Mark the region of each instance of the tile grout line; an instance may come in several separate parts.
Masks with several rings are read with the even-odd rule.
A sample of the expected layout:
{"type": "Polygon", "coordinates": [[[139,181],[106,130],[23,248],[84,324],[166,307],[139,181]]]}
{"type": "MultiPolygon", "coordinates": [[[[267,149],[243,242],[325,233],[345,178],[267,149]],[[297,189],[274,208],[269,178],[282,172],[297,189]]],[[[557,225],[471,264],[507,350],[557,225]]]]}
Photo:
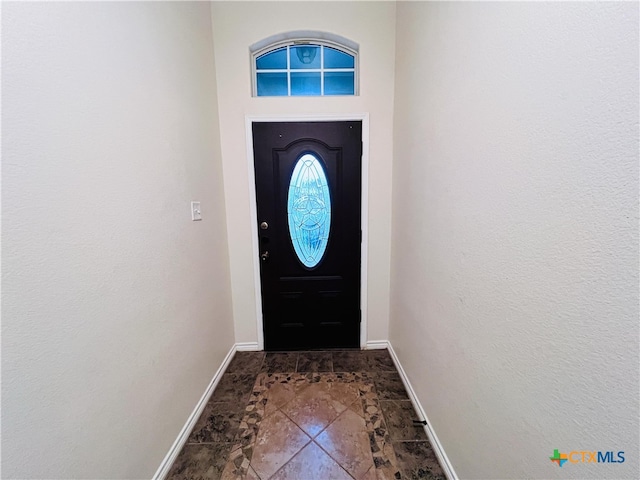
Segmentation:
{"type": "MultiPolygon", "coordinates": [[[[247,474],[249,473],[249,469],[252,470],[255,475],[255,478],[256,476],[258,480],[264,480],[260,476],[250,464],[247,468],[247,474]]],[[[267,480],[269,479],[264,479],[267,480]]]]}
{"type": "MultiPolygon", "coordinates": [[[[353,478],[354,478],[341,464],[338,460],[331,455],[321,444],[316,441],[318,437],[328,429],[357,402],[360,402],[362,408],[362,397],[360,393],[360,389],[358,387],[358,395],[357,399],[351,402],[344,411],[343,411],[322,430],[314,437],[312,437],[312,441],[328,455],[333,460],[349,474],[353,478]]],[[[372,464],[371,467],[375,468],[375,463],[373,457],[373,453],[369,447],[369,453],[371,453],[371,460],[372,464]]],[[[362,417],[365,427],[364,433],[369,437],[369,433],[366,427],[366,419],[362,417]]],[[[354,375],[358,375],[364,373],[368,374],[372,372],[362,372],[358,373],[354,372],[343,372],[346,373],[350,373],[354,375]]],[[[373,385],[373,380],[369,379],[367,381],[373,385]]],[[[349,382],[339,382],[341,383],[350,384],[349,382]]],[[[363,407],[363,414],[365,413],[363,407]]],[[[361,416],[356,413],[356,415],[361,416]]]]}
{"type": "MultiPolygon", "coordinates": [[[[281,470],[285,466],[290,462],[305,448],[311,443],[315,444],[318,447],[332,460],[353,479],[356,480],[354,476],[349,473],[341,464],[338,460],[333,457],[323,446],[315,440],[332,425],[357,401],[361,401],[360,393],[358,391],[358,398],[345,407],[346,408],[319,432],[315,436],[311,436],[297,423],[285,412],[281,410],[282,407],[277,408],[281,413],[295,425],[306,435],[310,438],[310,442],[304,445],[300,451],[299,451],[281,467],[281,470]]],[[[372,458],[372,467],[376,468],[375,467],[375,463],[373,463],[373,456],[372,458]]],[[[289,400],[288,404],[296,398],[294,397],[293,399],[289,400]]],[[[325,373],[335,373],[333,372],[322,372],[325,373]]],[[[322,373],[315,372],[321,375],[322,373]]],[[[302,373],[301,371],[296,373],[302,373]]],[[[367,433],[365,428],[365,433],[369,434],[367,433]]],[[[340,382],[343,383],[348,383],[346,382],[340,382]]],[[[367,472],[370,470],[369,468],[367,472]]]]}
{"type": "Polygon", "coordinates": [[[317,435],[313,437],[306,432],[301,425],[300,425],[293,419],[284,411],[282,409],[285,405],[291,403],[298,395],[296,394],[295,396],[284,405],[281,407],[277,407],[277,411],[279,411],[298,428],[313,441],[316,436],[323,432],[326,428],[320,431],[317,435]]]}
{"type": "Polygon", "coordinates": [[[221,364],[214,374],[205,391],[184,424],[177,437],[170,447],[167,453],[158,467],[152,478],[154,480],[165,480],[173,468],[196,424],[198,419],[204,410],[213,393],[236,353],[235,343],[226,355],[221,364]]]}
{"type": "MultiPolygon", "coordinates": [[[[388,459],[396,473],[400,473],[402,479],[403,474],[402,470],[398,464],[397,456],[391,440],[391,436],[389,430],[388,423],[384,415],[381,403],[382,401],[379,395],[378,388],[375,381],[375,375],[381,372],[372,371],[368,371],[371,375],[370,383],[373,387],[373,391],[375,396],[376,403],[378,404],[379,414],[382,420],[384,426],[384,430],[389,437],[388,445],[391,447],[391,453],[394,457],[388,459]]],[[[375,463],[375,456],[374,459],[374,467],[376,470],[376,476],[378,467],[375,463]]],[[[382,439],[385,444],[387,444],[384,440],[384,434],[382,439]]],[[[375,436],[375,430],[374,433],[375,436]]],[[[373,450],[372,453],[373,456],[373,450]]]]}
{"type": "MultiPolygon", "coordinates": [[[[307,437],[308,441],[288,460],[270,476],[267,478],[271,479],[281,470],[287,465],[311,443],[313,443],[313,438],[306,432],[292,419],[283,411],[282,412],[281,407],[276,407],[275,411],[271,415],[279,412],[285,416],[290,421],[307,437]]],[[[256,441],[258,439],[261,424],[267,416],[266,413],[266,406],[268,403],[268,395],[267,397],[267,403],[265,403],[265,415],[258,425],[257,424],[258,429],[256,432],[256,441]]],[[[299,372],[288,373],[290,372],[278,372],[273,375],[283,375],[291,377],[299,372]]],[[[285,403],[285,405],[294,400],[297,394],[291,399],[285,403]]],[[[250,461],[248,466],[252,468],[252,462],[250,461]]],[[[269,391],[271,387],[267,387],[267,392],[269,391]]],[[[296,369],[297,367],[297,361],[296,363],[296,369]]],[[[253,468],[254,471],[258,472],[253,468]]]]}
{"type": "MultiPolygon", "coordinates": [[[[294,453],[290,459],[286,461],[283,465],[274,472],[269,478],[270,479],[274,477],[283,469],[292,462],[294,458],[295,458],[302,453],[301,452],[311,444],[314,443],[312,439],[307,435],[308,440],[298,451],[294,453]]],[[[306,436],[306,432],[302,431],[304,432],[306,436]]],[[[251,463],[248,465],[251,466],[251,463]]]]}
{"type": "MultiPolygon", "coordinates": [[[[260,370],[256,373],[253,384],[249,397],[245,406],[245,416],[247,415],[246,408],[251,404],[253,393],[256,389],[256,385],[258,382],[258,378],[262,375],[268,375],[260,370]]],[[[265,417],[263,416],[256,424],[254,443],[251,448],[254,449],[260,430],[261,424],[265,417]]],[[[242,441],[239,438],[239,445],[238,449],[230,451],[227,456],[225,467],[231,460],[231,455],[234,451],[239,450],[244,451],[242,450],[250,445],[242,445],[242,441]]],[[[259,480],[262,480],[262,478],[252,466],[251,461],[245,456],[249,462],[246,468],[245,477],[248,473],[250,467],[254,472],[259,480]]],[[[266,352],[263,359],[263,363],[267,362],[266,361],[266,352]]],[[[237,433],[240,433],[240,427],[238,427],[237,433]]],[[[244,418],[243,416],[241,423],[244,418]]],[[[253,460],[253,454],[252,457],[253,460]]]]}
{"type": "MultiPolygon", "coordinates": [[[[262,367],[266,360],[266,353],[264,353],[260,365],[256,370],[256,372],[250,374],[253,378],[251,386],[246,399],[243,403],[244,407],[241,411],[245,413],[240,417],[240,421],[235,430],[234,438],[236,438],[240,432],[240,426],[246,415],[246,409],[251,402],[253,392],[255,389],[258,378],[261,374],[262,367]]],[[[240,444],[237,449],[232,448],[237,445],[238,440],[234,440],[233,442],[229,442],[230,447],[226,455],[223,470],[231,460],[231,455],[237,450],[243,450],[244,447],[240,444]]],[[[259,430],[259,425],[257,425],[258,429],[256,432],[256,438],[259,430]]],[[[234,403],[232,402],[217,402],[220,403],[234,403]]],[[[260,477],[256,471],[256,475],[260,480],[260,477]]],[[[250,465],[247,468],[247,473],[250,465]]]]}
{"type": "MultiPolygon", "coordinates": [[[[347,475],[355,480],[354,476],[350,474],[350,472],[346,470],[346,468],[336,459],[320,444],[316,442],[314,437],[314,439],[312,439],[312,443],[313,443],[318,447],[332,460],[345,472],[347,473],[347,475]]],[[[372,462],[372,467],[376,466],[372,462]]]]}
{"type": "MultiPolygon", "coordinates": [[[[261,372],[266,362],[266,352],[263,352],[262,359],[262,360],[258,369],[258,374],[257,372],[256,378],[257,380],[257,374],[258,376],[261,372]]],[[[255,381],[254,384],[255,386],[255,381]]]]}
{"type": "MultiPolygon", "coordinates": [[[[333,457],[331,453],[326,450],[321,444],[316,441],[316,439],[340,418],[344,413],[348,411],[350,407],[354,402],[342,412],[320,432],[311,441],[318,446],[322,450],[337,464],[347,473],[350,477],[355,479],[355,477],[348,472],[337,459],[333,457]]],[[[372,463],[371,466],[367,471],[368,472],[372,466],[375,468],[375,464],[373,460],[373,456],[372,455],[371,460],[372,463]]],[[[365,428],[364,433],[366,433],[368,438],[368,433],[366,430],[366,420],[365,422],[365,428]]],[[[360,400],[360,398],[357,399],[360,400]]]]}
{"type": "Polygon", "coordinates": [[[421,404],[415,391],[391,343],[387,341],[387,350],[391,357],[408,395],[414,407],[414,410],[427,422],[423,427],[433,451],[444,475],[447,480],[458,480],[458,477],[451,463],[430,422],[424,409],[421,404]]]}
{"type": "MultiPolygon", "coordinates": [[[[274,411],[267,415],[266,412],[266,405],[268,404],[268,400],[267,398],[267,403],[265,405],[265,414],[263,418],[263,420],[279,411],[289,418],[283,410],[282,412],[282,408],[287,405],[294,400],[297,396],[297,394],[294,394],[293,398],[292,398],[288,400],[280,406],[276,406],[274,411]]],[[[292,422],[294,421],[290,419],[292,422]]],[[[297,424],[295,425],[299,427],[297,424]]],[[[267,389],[268,390],[271,388],[267,389]]]]}
{"type": "MultiPolygon", "coordinates": [[[[389,427],[389,423],[382,407],[383,400],[378,399],[378,403],[380,406],[380,414],[384,422],[387,434],[389,435],[389,443],[392,452],[396,460],[396,466],[402,477],[404,472],[400,466],[398,460],[393,441],[389,427]]],[[[376,397],[377,395],[377,386],[376,388],[376,397]]]]}
{"type": "MultiPolygon", "coordinates": [[[[409,443],[426,442],[430,444],[425,432],[425,439],[394,439],[392,435],[389,426],[389,422],[385,413],[384,414],[385,410],[381,404],[388,402],[408,402],[411,406],[414,413],[418,416],[418,414],[415,409],[410,399],[391,399],[387,400],[379,400],[381,413],[385,421],[386,428],[389,433],[390,443],[409,443]]],[[[423,430],[422,426],[414,428],[420,428],[420,430],[423,430]]],[[[394,451],[395,454],[395,448],[394,451]]]]}

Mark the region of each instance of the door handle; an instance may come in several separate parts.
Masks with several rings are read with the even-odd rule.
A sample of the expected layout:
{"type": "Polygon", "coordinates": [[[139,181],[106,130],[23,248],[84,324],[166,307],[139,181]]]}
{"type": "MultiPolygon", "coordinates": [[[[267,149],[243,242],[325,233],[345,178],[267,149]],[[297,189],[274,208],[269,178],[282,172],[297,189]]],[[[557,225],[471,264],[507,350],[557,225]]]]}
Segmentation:
{"type": "Polygon", "coordinates": [[[269,257],[269,253],[268,251],[264,251],[260,256],[262,260],[262,261],[266,261],[269,257]]]}

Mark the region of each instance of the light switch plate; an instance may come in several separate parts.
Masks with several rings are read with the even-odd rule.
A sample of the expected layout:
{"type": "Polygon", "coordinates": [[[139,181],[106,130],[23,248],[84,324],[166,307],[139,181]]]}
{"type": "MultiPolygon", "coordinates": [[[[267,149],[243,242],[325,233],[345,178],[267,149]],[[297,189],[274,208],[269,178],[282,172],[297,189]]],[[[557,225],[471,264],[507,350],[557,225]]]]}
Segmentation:
{"type": "Polygon", "coordinates": [[[202,216],[201,212],[200,203],[199,201],[192,201],[191,204],[191,212],[192,220],[195,221],[200,221],[202,220],[202,216]]]}

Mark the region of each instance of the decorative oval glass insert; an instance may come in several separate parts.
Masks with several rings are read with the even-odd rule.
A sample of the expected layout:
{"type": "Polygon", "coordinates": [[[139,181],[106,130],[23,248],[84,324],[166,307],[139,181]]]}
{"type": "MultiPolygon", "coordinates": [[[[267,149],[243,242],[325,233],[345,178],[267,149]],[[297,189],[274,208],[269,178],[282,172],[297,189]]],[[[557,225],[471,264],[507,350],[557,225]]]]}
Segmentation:
{"type": "Polygon", "coordinates": [[[292,174],[288,192],[287,209],[289,232],[295,252],[300,262],[308,268],[312,268],[318,265],[324,254],[328,243],[331,219],[331,205],[328,181],[321,163],[315,155],[307,153],[298,159],[292,174]]]}

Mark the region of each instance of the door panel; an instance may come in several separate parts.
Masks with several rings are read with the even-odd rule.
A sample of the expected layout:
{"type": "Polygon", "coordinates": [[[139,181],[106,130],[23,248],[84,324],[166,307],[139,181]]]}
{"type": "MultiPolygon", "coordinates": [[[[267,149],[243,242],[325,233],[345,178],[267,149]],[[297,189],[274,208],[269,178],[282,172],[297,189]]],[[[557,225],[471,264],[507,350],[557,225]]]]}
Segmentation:
{"type": "Polygon", "coordinates": [[[256,226],[259,238],[260,254],[263,319],[266,350],[347,347],[359,347],[360,317],[361,181],[362,125],[359,121],[345,122],[285,122],[253,124],[254,158],[258,218],[256,226]],[[317,165],[309,156],[303,159],[309,167],[303,180],[294,185],[292,208],[288,211],[289,187],[296,164],[308,153],[317,159],[317,165]],[[310,256],[301,261],[295,250],[290,231],[288,214],[292,215],[293,228],[310,256]],[[330,201],[322,193],[322,176],[326,176],[330,201]],[[320,252],[326,239],[326,249],[312,261],[313,252],[320,252]]]}

